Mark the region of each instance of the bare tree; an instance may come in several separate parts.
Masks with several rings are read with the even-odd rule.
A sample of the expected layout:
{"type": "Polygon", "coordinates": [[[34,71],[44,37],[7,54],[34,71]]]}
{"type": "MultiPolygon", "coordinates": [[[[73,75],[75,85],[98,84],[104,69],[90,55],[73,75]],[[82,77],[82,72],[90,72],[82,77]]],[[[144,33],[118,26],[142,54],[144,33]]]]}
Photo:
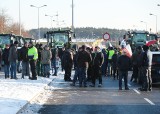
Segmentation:
{"type": "MultiPolygon", "coordinates": [[[[20,23],[11,21],[12,19],[6,14],[6,10],[4,9],[3,8],[0,12],[0,33],[12,33],[16,35],[20,34],[19,33],[19,24],[20,23]]],[[[21,31],[23,36],[26,37],[30,37],[30,36],[29,32],[25,30],[23,25],[21,25],[21,31]]]]}

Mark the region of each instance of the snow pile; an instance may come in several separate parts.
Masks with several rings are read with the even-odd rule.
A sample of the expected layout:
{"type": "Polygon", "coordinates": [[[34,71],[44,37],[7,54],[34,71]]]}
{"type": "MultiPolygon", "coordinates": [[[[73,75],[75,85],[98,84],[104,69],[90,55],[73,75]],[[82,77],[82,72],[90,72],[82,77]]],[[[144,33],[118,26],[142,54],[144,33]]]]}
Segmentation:
{"type": "MultiPolygon", "coordinates": [[[[54,77],[46,78],[42,77],[38,77],[38,80],[20,79],[16,80],[12,79],[4,79],[4,76],[1,75],[0,78],[0,110],[0,114],[14,114],[18,111],[29,101],[33,98],[39,93],[44,90],[42,89],[55,78],[54,77]]],[[[20,76],[17,77],[20,78],[20,76]]]]}

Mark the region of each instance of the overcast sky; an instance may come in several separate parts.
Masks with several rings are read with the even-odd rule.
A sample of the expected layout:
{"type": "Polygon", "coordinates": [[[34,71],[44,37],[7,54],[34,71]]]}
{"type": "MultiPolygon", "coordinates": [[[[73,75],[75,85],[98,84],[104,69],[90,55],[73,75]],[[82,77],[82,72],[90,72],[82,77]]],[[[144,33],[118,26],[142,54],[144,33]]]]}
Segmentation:
{"type": "MultiPolygon", "coordinates": [[[[139,21],[142,21],[147,22],[147,27],[148,31],[151,27],[153,32],[155,32],[156,28],[156,16],[150,15],[148,14],[152,13],[156,15],[157,15],[157,22],[158,31],[160,31],[160,5],[158,8],[157,4],[160,4],[160,0],[74,0],[74,23],[75,27],[104,27],[120,29],[134,29],[136,28],[141,30],[146,29],[146,24],[142,22],[139,21]]],[[[72,12],[71,6],[72,0],[20,0],[21,2],[21,21],[26,29],[38,28],[38,9],[33,7],[30,7],[30,5],[40,6],[45,5],[47,5],[47,7],[40,8],[40,27],[51,27],[51,19],[50,17],[46,17],[45,14],[53,16],[53,20],[57,20],[56,14],[58,13],[59,14],[58,19],[59,20],[61,27],[66,26],[70,27],[72,23],[72,15],[71,10],[72,12]],[[60,22],[64,19],[65,23],[60,22]]],[[[19,0],[0,0],[0,9],[5,9],[7,14],[12,18],[14,22],[19,22],[19,0]]],[[[56,22],[53,21],[52,26],[56,28],[56,22]]]]}

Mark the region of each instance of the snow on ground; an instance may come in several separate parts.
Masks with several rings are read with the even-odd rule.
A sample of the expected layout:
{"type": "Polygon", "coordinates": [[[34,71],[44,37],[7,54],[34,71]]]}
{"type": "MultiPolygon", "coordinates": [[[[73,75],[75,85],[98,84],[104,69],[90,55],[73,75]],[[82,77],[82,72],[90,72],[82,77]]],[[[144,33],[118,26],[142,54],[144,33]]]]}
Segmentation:
{"type": "Polygon", "coordinates": [[[16,114],[26,103],[32,99],[38,94],[43,91],[45,86],[51,82],[55,77],[51,76],[50,78],[38,77],[38,79],[36,80],[29,80],[26,76],[25,79],[20,79],[21,77],[19,73],[17,77],[20,78],[16,80],[14,79],[4,79],[4,73],[2,72],[0,72],[0,114],[16,114]]]}
{"type": "Polygon", "coordinates": [[[64,72],[60,72],[59,70],[58,76],[54,78],[54,79],[50,85],[45,87],[45,90],[42,92],[34,99],[26,106],[26,108],[20,111],[19,114],[38,114],[38,111],[42,108],[44,103],[46,103],[46,102],[51,95],[53,95],[52,92],[52,90],[60,89],[64,88],[63,83],[67,83],[66,84],[68,83],[64,82],[64,72]]]}

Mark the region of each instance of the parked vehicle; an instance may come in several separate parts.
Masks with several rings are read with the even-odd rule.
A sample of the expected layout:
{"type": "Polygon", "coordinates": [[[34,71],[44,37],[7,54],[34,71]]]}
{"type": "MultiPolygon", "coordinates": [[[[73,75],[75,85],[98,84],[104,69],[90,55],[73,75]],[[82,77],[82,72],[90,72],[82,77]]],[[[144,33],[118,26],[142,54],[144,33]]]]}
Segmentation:
{"type": "Polygon", "coordinates": [[[160,84],[160,52],[158,51],[154,51],[156,52],[151,52],[152,54],[152,66],[151,70],[152,82],[154,83],[158,83],[159,82],[160,84]]]}

